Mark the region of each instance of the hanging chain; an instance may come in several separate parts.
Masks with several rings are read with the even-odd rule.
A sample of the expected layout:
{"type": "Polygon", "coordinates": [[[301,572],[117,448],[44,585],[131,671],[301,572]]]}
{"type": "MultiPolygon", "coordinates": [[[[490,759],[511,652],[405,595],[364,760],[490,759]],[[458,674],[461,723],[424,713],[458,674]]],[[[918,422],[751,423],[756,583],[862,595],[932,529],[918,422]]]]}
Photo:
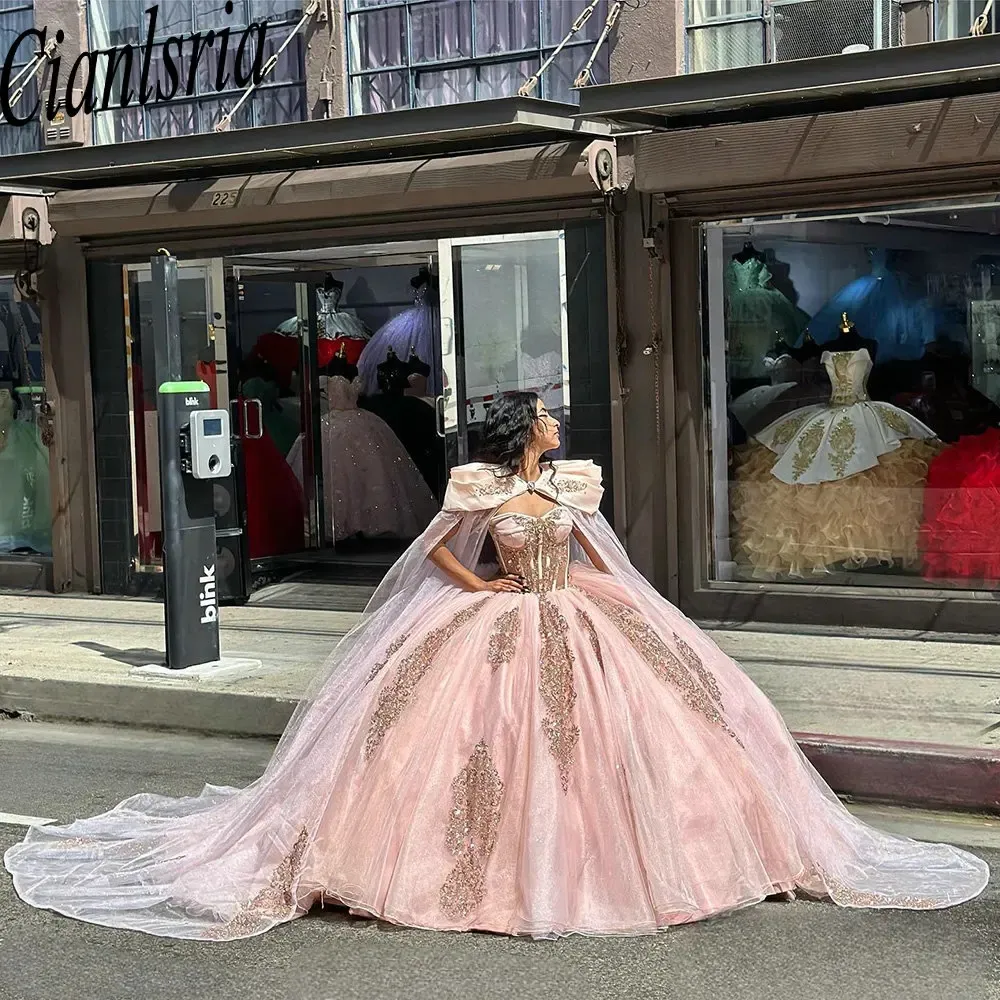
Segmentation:
{"type": "Polygon", "coordinates": [[[657,306],[656,281],[659,258],[657,253],[650,250],[648,264],[648,286],[649,324],[652,338],[643,353],[653,358],[655,418],[656,441],[659,447],[662,442],[662,394],[661,355],[662,339],[659,321],[659,311],[657,306]]]}

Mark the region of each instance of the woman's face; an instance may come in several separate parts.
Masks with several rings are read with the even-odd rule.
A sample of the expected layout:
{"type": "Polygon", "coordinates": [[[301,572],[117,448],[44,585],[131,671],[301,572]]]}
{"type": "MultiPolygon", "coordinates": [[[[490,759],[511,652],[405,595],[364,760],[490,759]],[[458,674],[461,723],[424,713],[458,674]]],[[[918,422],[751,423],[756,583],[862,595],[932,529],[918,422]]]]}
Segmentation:
{"type": "Polygon", "coordinates": [[[560,422],[548,412],[541,399],[537,399],[537,414],[534,435],[534,442],[541,453],[559,448],[560,443],[560,422]]]}

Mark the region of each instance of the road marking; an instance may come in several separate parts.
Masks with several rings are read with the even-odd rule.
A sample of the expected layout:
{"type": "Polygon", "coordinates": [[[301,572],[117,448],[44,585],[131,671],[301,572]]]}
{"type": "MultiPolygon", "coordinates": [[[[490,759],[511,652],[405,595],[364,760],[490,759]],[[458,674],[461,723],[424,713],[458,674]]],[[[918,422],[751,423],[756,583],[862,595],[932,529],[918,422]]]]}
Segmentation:
{"type": "Polygon", "coordinates": [[[28,816],[10,813],[0,812],[0,825],[27,826],[41,826],[53,823],[56,820],[45,818],[28,816]]]}

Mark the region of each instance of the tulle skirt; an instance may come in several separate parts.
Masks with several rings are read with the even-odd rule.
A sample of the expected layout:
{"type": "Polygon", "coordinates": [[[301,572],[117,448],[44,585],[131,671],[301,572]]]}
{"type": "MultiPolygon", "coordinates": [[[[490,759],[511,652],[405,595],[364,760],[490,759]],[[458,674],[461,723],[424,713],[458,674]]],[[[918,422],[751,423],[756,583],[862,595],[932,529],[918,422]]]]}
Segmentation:
{"type": "MultiPolygon", "coordinates": [[[[332,410],[323,417],[321,427],[325,512],[329,534],[336,542],[355,536],[413,539],[423,531],[437,512],[437,502],[421,473],[388,424],[374,413],[356,408],[332,410]]],[[[302,438],[293,446],[288,461],[301,483],[302,477],[302,438]]]]}
{"type": "Polygon", "coordinates": [[[905,438],[896,450],[882,455],[876,466],[843,479],[811,485],[786,484],[773,476],[774,452],[755,441],[735,449],[730,494],[733,559],[752,570],[754,577],[765,579],[783,576],[808,577],[838,568],[851,569],[882,564],[917,570],[920,565],[920,536],[924,491],[929,464],[941,446],[937,443],[905,438]]]}
{"type": "Polygon", "coordinates": [[[138,795],[111,812],[64,828],[36,828],[4,857],[24,900],[87,920],[178,937],[229,939],[257,934],[324,901],[411,927],[461,931],[475,929],[540,937],[646,934],[756,902],[779,890],[798,891],[846,906],[937,908],[978,895],[989,879],[986,863],[951,846],[926,844],[874,831],[851,816],[809,765],[771,704],[729,658],[686,618],[670,606],[652,623],[620,580],[574,562],[568,588],[544,594],[480,594],[447,588],[401,613],[397,630],[347,654],[345,675],[333,674],[284,756],[248,794],[210,786],[200,798],[180,800],[138,795]]]}
{"type": "Polygon", "coordinates": [[[924,577],[979,580],[993,582],[1000,580],[1000,430],[991,429],[980,435],[964,437],[936,457],[930,467],[925,498],[921,543],[924,577]]]}

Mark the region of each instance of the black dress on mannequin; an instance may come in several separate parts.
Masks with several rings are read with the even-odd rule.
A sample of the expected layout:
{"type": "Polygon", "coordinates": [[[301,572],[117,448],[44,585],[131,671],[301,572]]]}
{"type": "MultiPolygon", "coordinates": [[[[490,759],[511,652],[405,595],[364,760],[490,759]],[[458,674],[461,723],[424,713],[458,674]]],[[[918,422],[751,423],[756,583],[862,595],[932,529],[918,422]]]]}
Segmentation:
{"type": "Polygon", "coordinates": [[[382,418],[391,428],[414,462],[430,488],[439,498],[443,469],[443,443],[437,432],[437,415],[434,408],[418,396],[405,394],[410,387],[410,377],[415,374],[427,376],[431,368],[413,353],[404,363],[390,347],[385,360],[377,368],[379,393],[359,398],[359,405],[382,418]]]}

